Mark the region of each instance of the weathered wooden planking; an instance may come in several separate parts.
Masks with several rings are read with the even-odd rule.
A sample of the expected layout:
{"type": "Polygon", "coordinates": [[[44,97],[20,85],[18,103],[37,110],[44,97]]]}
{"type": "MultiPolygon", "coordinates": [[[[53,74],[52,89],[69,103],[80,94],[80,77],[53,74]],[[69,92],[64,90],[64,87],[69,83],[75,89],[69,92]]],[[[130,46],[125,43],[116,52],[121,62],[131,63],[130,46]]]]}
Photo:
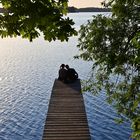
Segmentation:
{"type": "Polygon", "coordinates": [[[78,80],[75,82],[71,84],[65,84],[62,82],[58,80],[55,80],[49,105],[49,107],[45,125],[44,129],[43,140],[91,140],[90,135],[87,120],[84,103],[82,94],[81,93],[81,87],[80,80],[78,80]]]}

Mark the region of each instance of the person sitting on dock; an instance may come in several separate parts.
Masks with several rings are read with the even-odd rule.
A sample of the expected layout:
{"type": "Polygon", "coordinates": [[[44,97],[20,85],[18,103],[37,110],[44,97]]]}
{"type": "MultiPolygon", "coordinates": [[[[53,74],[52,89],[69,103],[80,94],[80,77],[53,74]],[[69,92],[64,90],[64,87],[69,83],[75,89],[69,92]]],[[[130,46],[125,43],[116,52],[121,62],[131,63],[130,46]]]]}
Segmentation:
{"type": "Polygon", "coordinates": [[[67,78],[66,79],[68,80],[65,80],[69,83],[70,81],[70,83],[76,81],[74,80],[78,79],[78,74],[75,70],[74,68],[70,68],[69,65],[64,66],[66,67],[67,71],[67,78]]]}
{"type": "Polygon", "coordinates": [[[59,71],[59,75],[58,80],[60,80],[64,82],[66,81],[67,71],[65,68],[65,64],[61,64],[59,71]]]}

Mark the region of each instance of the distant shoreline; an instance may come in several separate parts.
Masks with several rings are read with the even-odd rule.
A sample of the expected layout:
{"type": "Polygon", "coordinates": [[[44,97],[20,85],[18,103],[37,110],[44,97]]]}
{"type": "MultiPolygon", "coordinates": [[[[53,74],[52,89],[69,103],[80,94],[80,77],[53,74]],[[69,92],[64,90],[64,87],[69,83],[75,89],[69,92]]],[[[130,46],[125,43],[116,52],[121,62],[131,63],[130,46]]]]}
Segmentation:
{"type": "Polygon", "coordinates": [[[92,7],[80,8],[72,7],[68,7],[68,12],[71,13],[84,12],[111,12],[111,9],[109,8],[102,8],[92,7]]]}
{"type": "MultiPolygon", "coordinates": [[[[107,8],[100,8],[94,7],[80,8],[72,7],[68,7],[68,13],[72,13],[85,12],[111,12],[111,9],[107,8]]],[[[0,8],[0,13],[4,13],[8,11],[3,8],[0,8]]]]}

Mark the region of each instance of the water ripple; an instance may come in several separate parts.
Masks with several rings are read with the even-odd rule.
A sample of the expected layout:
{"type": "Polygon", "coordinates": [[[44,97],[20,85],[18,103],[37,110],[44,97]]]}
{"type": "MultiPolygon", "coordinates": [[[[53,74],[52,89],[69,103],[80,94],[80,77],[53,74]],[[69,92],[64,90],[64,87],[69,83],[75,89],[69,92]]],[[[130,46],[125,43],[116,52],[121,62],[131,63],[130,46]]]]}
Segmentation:
{"type": "MultiPolygon", "coordinates": [[[[42,140],[43,129],[45,122],[51,92],[54,80],[58,75],[58,70],[61,63],[65,63],[76,69],[81,79],[87,78],[91,69],[91,63],[80,60],[74,60],[72,57],[78,53],[78,49],[75,47],[77,43],[77,37],[72,37],[67,44],[67,42],[62,43],[58,41],[48,43],[41,38],[37,39],[32,44],[27,41],[19,38],[14,38],[0,39],[1,43],[0,50],[0,91],[0,140],[42,140]]],[[[131,131],[129,128],[129,124],[118,125],[114,123],[113,119],[116,115],[115,111],[109,106],[105,102],[105,95],[101,93],[101,96],[94,96],[90,94],[84,94],[85,101],[87,114],[92,140],[128,140],[131,131]]],[[[87,13],[85,17],[89,18],[87,13]]],[[[78,16],[75,20],[79,19],[78,15],[74,16],[78,16]]],[[[73,18],[73,14],[69,15],[73,18]]],[[[77,23],[81,25],[81,21],[77,23]]],[[[83,12],[83,17],[85,16],[83,12]]]]}

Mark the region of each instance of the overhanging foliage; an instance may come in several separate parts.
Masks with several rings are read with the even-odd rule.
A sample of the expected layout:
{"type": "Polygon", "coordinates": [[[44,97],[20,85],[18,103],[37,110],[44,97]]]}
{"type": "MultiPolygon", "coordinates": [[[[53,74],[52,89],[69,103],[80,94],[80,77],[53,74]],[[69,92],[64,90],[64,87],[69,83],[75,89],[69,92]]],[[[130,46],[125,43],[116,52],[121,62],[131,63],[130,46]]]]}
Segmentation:
{"type": "Polygon", "coordinates": [[[139,14],[140,8],[140,0],[109,0],[108,3],[103,3],[104,5],[112,8],[112,14],[109,18],[102,15],[94,16],[92,20],[88,21],[87,25],[82,25],[81,27],[78,47],[82,52],[80,55],[81,58],[88,61],[93,61],[93,73],[91,77],[85,87],[85,89],[93,92],[94,93],[98,93],[105,88],[107,96],[107,101],[115,107],[117,111],[120,116],[120,121],[124,119],[124,115],[131,121],[132,125],[131,125],[133,130],[132,137],[138,140],[140,140],[140,12],[139,14]]]}
{"type": "Polygon", "coordinates": [[[66,40],[67,41],[70,36],[75,35],[77,34],[74,28],[72,28],[72,25],[75,25],[73,21],[67,17],[67,18],[62,16],[67,13],[67,4],[68,0],[0,0],[0,2],[7,11],[3,14],[0,15],[0,34],[1,38],[10,36],[11,37],[15,36],[20,36],[24,38],[28,38],[31,42],[34,38],[39,37],[41,32],[43,33],[44,37],[44,39],[50,41],[55,40],[57,39],[62,41],[66,40]]]}

